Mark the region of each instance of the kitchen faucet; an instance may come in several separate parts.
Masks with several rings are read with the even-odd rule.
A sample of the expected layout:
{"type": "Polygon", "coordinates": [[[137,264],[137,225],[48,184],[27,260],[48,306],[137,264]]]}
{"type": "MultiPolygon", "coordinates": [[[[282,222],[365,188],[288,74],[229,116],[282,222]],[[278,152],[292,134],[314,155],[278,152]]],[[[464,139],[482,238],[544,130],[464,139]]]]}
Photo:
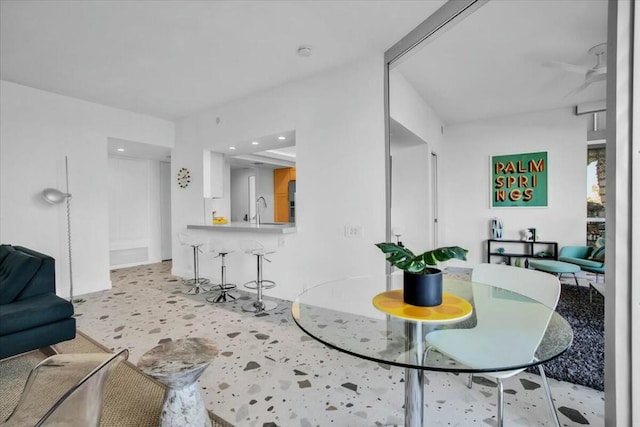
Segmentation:
{"type": "Polygon", "coordinates": [[[265,199],[261,196],[256,199],[256,213],[255,217],[256,221],[256,226],[259,226],[260,224],[260,206],[259,201],[262,200],[263,207],[266,208],[267,208],[267,204],[265,199]]]}

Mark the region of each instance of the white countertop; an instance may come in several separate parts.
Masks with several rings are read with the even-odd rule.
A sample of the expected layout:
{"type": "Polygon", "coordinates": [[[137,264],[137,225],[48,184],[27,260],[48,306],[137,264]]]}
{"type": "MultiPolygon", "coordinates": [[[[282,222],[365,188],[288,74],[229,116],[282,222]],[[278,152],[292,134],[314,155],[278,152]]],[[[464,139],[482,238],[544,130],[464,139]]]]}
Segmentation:
{"type": "Polygon", "coordinates": [[[187,225],[187,229],[196,229],[212,231],[222,231],[245,232],[265,233],[270,234],[287,234],[296,232],[295,224],[289,223],[263,223],[256,227],[256,224],[245,222],[230,222],[226,224],[189,225],[187,225]]]}

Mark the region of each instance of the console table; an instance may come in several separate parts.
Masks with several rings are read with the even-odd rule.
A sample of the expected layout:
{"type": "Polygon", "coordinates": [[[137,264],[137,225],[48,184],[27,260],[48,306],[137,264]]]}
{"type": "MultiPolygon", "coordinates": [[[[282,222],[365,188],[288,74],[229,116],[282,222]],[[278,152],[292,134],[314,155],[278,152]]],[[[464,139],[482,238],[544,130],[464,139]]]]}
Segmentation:
{"type": "Polygon", "coordinates": [[[487,239],[487,256],[486,261],[490,264],[492,257],[503,257],[510,266],[512,258],[529,258],[558,260],[558,243],[550,241],[528,241],[518,240],[496,239],[487,239]],[[535,254],[546,251],[549,255],[539,256],[535,254]],[[498,249],[500,247],[504,248],[504,252],[499,252],[498,249]]]}

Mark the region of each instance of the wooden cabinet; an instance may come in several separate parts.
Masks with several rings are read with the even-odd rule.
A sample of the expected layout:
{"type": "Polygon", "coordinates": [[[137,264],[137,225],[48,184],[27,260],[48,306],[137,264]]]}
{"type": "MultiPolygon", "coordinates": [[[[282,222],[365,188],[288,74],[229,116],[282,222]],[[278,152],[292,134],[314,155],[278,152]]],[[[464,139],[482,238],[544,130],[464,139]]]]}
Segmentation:
{"type": "Polygon", "coordinates": [[[289,168],[274,169],[274,222],[290,222],[289,191],[289,182],[296,179],[296,171],[294,167],[289,168]]]}
{"type": "Polygon", "coordinates": [[[283,194],[288,194],[288,188],[289,176],[290,174],[288,168],[281,169],[274,169],[274,195],[283,194]]]}
{"type": "Polygon", "coordinates": [[[274,222],[289,222],[289,213],[288,206],[289,202],[288,198],[288,194],[274,194],[274,222]]]}

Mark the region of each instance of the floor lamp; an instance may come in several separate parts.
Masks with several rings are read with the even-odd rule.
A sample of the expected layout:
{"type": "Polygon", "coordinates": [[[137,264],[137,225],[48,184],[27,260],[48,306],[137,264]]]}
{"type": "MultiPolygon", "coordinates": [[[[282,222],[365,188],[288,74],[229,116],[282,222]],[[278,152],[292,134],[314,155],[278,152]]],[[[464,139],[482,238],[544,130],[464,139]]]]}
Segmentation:
{"type": "Polygon", "coordinates": [[[60,190],[52,188],[47,188],[43,190],[42,195],[46,201],[52,204],[59,204],[66,201],[67,229],[68,256],[69,264],[70,295],[70,301],[73,303],[80,303],[85,301],[82,299],[74,299],[73,290],[72,250],[71,241],[71,229],[70,206],[70,201],[72,196],[69,192],[68,163],[68,159],[65,155],[65,168],[66,188],[66,192],[61,192],[60,190]]]}

